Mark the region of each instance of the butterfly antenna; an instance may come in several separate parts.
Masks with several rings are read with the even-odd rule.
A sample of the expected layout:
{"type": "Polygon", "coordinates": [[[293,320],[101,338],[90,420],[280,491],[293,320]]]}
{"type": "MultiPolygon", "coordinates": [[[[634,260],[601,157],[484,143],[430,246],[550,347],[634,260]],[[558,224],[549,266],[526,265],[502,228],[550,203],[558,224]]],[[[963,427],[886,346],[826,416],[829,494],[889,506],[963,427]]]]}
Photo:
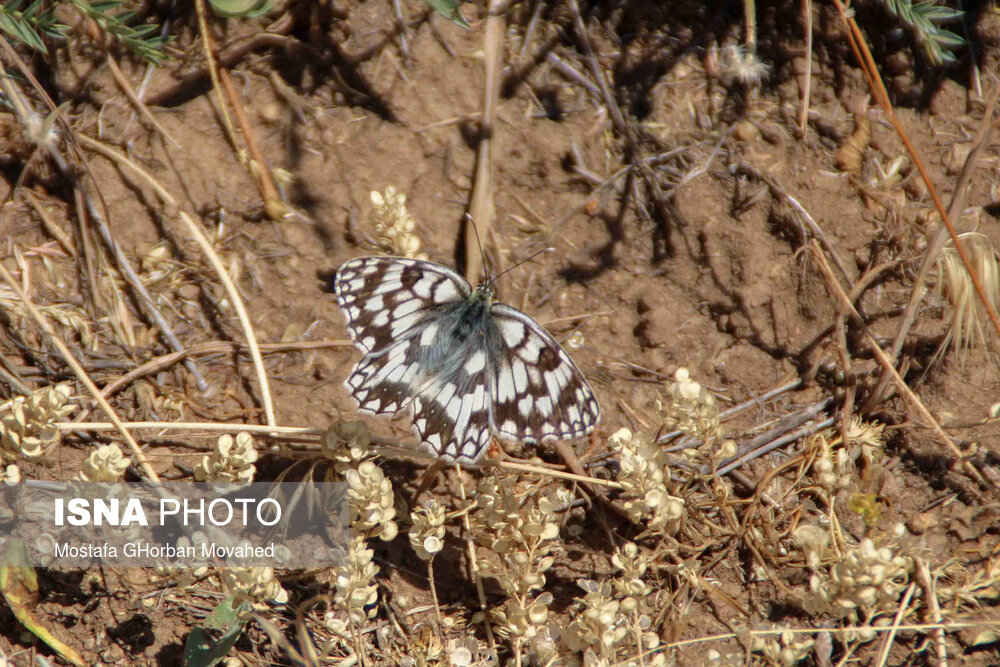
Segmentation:
{"type": "Polygon", "coordinates": [[[494,284],[500,277],[521,265],[530,261],[539,255],[556,250],[552,246],[535,252],[506,269],[496,276],[488,280],[486,284],[490,285],[494,284]]]}

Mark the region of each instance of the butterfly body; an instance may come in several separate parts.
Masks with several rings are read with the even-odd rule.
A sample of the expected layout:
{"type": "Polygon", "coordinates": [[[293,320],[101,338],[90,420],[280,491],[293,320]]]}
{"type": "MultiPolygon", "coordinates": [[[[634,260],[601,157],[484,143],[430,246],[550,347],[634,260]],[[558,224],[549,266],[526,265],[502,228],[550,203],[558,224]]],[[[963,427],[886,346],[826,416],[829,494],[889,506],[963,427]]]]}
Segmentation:
{"type": "Polygon", "coordinates": [[[391,414],[407,409],[423,446],[444,461],[475,463],[488,449],[491,433],[505,439],[533,443],[549,439],[567,439],[591,433],[600,419],[599,406],[581,372],[553,338],[529,316],[495,300],[490,281],[473,289],[465,279],[449,268],[431,262],[393,257],[363,257],[346,262],[336,273],[335,291],[352,339],[364,355],[344,383],[362,411],[377,414],[391,414]]]}

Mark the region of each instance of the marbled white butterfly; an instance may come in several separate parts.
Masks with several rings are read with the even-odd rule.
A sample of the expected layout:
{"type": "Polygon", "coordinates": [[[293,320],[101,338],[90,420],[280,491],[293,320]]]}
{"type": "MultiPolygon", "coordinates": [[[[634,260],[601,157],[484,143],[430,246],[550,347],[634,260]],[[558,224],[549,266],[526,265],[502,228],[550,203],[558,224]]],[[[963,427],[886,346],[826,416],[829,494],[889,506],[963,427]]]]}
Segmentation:
{"type": "Polygon", "coordinates": [[[336,299],[345,316],[350,337],[363,354],[344,384],[364,412],[387,415],[409,408],[413,427],[425,448],[445,462],[475,463],[488,449],[491,433],[508,440],[536,443],[543,440],[570,439],[592,433],[600,419],[600,407],[583,374],[552,336],[530,317],[512,307],[495,301],[491,280],[473,289],[459,273],[437,263],[396,257],[376,256],[353,259],[342,265],[335,276],[336,299]]]}

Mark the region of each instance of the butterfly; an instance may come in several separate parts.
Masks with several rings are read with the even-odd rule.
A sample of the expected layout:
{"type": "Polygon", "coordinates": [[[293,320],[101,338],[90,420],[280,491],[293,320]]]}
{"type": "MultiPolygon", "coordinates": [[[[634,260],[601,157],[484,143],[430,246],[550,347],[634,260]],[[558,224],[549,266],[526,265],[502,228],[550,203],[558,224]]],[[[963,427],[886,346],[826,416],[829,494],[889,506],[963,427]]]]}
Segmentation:
{"type": "Polygon", "coordinates": [[[363,355],[344,383],[363,413],[392,414],[408,409],[414,430],[424,448],[444,462],[476,463],[488,449],[492,433],[505,440],[535,443],[542,441],[577,438],[591,433],[600,421],[600,407],[584,375],[553,337],[531,317],[512,307],[495,301],[492,280],[479,284],[475,289],[456,271],[434,262],[387,256],[353,258],[338,269],[334,282],[336,299],[345,317],[350,338],[363,355]]]}

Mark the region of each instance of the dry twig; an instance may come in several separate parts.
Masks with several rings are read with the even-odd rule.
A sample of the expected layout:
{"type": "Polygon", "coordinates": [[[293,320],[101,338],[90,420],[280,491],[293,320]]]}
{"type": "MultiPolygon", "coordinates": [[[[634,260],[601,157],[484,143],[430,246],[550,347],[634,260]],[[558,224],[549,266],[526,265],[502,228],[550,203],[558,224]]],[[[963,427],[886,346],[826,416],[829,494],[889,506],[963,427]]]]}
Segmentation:
{"type": "Polygon", "coordinates": [[[493,134],[496,128],[497,108],[502,78],[501,72],[506,21],[505,17],[510,0],[490,0],[486,25],[485,48],[485,64],[486,72],[479,143],[477,149],[474,183],[469,206],[465,230],[465,276],[472,284],[478,282],[484,268],[481,264],[481,253],[476,244],[485,242],[492,226],[494,211],[493,134]],[[476,227],[475,231],[470,230],[471,225],[476,227]]]}
{"type": "MultiPolygon", "coordinates": [[[[913,146],[894,111],[889,97],[860,29],[853,16],[849,16],[842,0],[833,0],[847,28],[851,46],[859,63],[863,68],[871,92],[897,132],[926,186],[930,196],[969,276],[977,295],[987,312],[996,332],[1000,337],[1000,318],[994,309],[990,299],[986,295],[978,275],[973,269],[967,253],[951,221],[952,214],[957,212],[946,209],[935,188],[926,167],[913,146]]],[[[977,138],[982,142],[994,125],[990,122],[992,107],[991,103],[977,138]]],[[[902,346],[901,338],[912,323],[912,318],[908,324],[904,319],[905,329],[898,334],[890,361],[894,364],[897,355],[896,348],[902,346]]],[[[944,244],[943,237],[932,255],[930,245],[925,256],[924,265],[929,267],[944,244]]],[[[914,287],[911,303],[919,302],[923,296],[923,282],[918,282],[914,287]]],[[[970,151],[967,166],[974,156],[970,151]]],[[[875,405],[871,400],[866,407],[875,405]]],[[[963,188],[956,188],[957,195],[963,188]]],[[[878,396],[878,392],[873,394],[873,398],[878,396]]],[[[884,386],[884,380],[878,387],[884,386]]]]}
{"type": "MultiPolygon", "coordinates": [[[[97,298],[95,274],[92,265],[93,252],[89,248],[88,220],[93,220],[100,235],[107,246],[123,276],[138,296],[138,301],[146,315],[160,330],[168,345],[176,351],[183,348],[172,327],[159,310],[126,256],[112,236],[105,220],[90,197],[77,181],[72,170],[53,143],[47,143],[45,147],[56,166],[69,181],[75,185],[74,194],[77,199],[82,238],[84,242],[84,256],[88,267],[89,283],[97,298]]],[[[8,55],[14,58],[19,68],[39,91],[66,131],[75,147],[79,138],[20,58],[0,35],[0,45],[8,55]]],[[[22,123],[27,122],[29,115],[35,113],[28,105],[26,100],[0,63],[0,86],[13,105],[22,123]]],[[[200,391],[206,391],[208,387],[196,365],[189,359],[184,362],[195,379],[200,391]]],[[[81,155],[81,160],[90,174],[89,166],[81,155]]]]}

